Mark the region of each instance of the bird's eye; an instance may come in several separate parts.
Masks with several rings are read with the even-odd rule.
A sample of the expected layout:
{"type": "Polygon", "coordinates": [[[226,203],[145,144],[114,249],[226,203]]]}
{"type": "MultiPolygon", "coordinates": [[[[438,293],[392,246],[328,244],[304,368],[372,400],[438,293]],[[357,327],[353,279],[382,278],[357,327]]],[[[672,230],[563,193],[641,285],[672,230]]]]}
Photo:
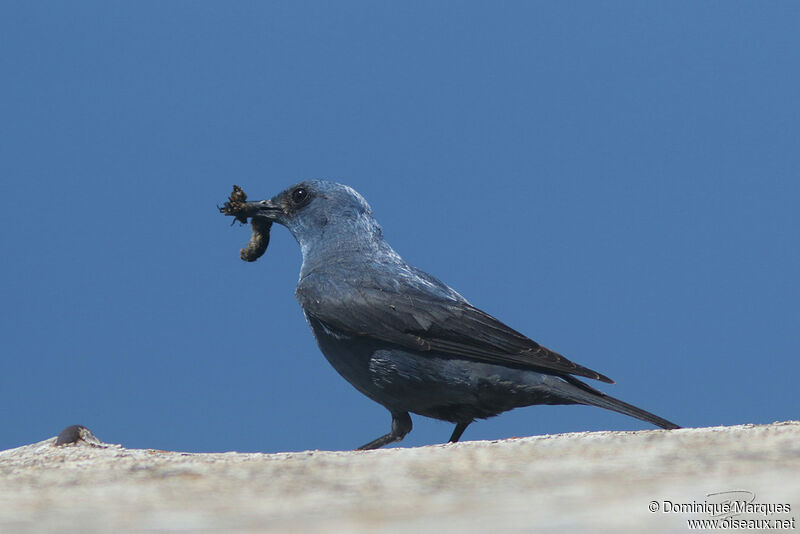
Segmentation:
{"type": "Polygon", "coordinates": [[[292,202],[296,205],[300,205],[304,203],[308,198],[309,194],[307,189],[300,187],[295,189],[291,192],[291,196],[292,202]]]}

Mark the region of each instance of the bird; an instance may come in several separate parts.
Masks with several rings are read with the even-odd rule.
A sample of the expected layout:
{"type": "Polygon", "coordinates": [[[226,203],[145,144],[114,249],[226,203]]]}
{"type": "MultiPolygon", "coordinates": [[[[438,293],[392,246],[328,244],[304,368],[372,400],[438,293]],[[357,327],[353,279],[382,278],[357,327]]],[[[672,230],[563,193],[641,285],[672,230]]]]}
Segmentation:
{"type": "Polygon", "coordinates": [[[407,263],[384,239],[383,232],[366,200],[350,186],[323,180],[308,180],[294,185],[268,200],[244,201],[238,208],[237,219],[248,216],[264,224],[276,223],[286,227],[300,245],[302,264],[295,294],[322,354],[337,372],[360,392],[387,409],[392,416],[390,431],[358,448],[365,451],[401,441],[412,429],[411,413],[456,424],[448,441],[457,442],[471,423],[523,406],[577,404],[604,408],[645,421],[667,430],[681,428],[670,421],[608,395],[580,379],[591,379],[614,384],[609,377],[576,363],[543,346],[471,304],[461,294],[433,276],[407,263]]]}

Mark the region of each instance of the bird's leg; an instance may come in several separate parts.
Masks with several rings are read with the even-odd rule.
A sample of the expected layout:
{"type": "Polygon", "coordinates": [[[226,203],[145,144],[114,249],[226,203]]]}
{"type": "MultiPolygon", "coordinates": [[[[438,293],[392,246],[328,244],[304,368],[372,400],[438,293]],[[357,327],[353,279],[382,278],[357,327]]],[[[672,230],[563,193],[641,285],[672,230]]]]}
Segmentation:
{"type": "Polygon", "coordinates": [[[357,450],[367,450],[376,449],[388,444],[402,440],[406,434],[410,432],[412,428],[412,422],[408,412],[396,413],[392,412],[392,421],[391,432],[372,441],[358,448],[357,450]]]}
{"type": "Polygon", "coordinates": [[[449,442],[453,443],[458,442],[464,432],[471,422],[471,421],[467,422],[461,422],[457,424],[449,440],[449,442]]]}

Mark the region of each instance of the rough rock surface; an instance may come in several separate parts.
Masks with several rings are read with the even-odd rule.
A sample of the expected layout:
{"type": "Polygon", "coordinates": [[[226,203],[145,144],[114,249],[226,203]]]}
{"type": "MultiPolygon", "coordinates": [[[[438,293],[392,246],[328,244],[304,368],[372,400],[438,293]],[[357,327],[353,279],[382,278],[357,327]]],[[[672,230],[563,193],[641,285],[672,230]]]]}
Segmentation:
{"type": "Polygon", "coordinates": [[[800,514],[800,422],[660,431],[575,433],[503,440],[357,452],[310,452],[267,454],[203,454],[125,449],[120,446],[82,442],[56,447],[54,439],[0,452],[0,533],[51,532],[255,532],[259,531],[328,532],[639,532],[658,533],[689,531],[687,519],[710,519],[713,514],[664,512],[665,503],[698,503],[747,498],[755,503],[791,505],[790,512],[745,514],[734,517],[794,521],[800,514]],[[710,494],[735,490],[747,492],[715,496],[710,494]],[[650,512],[651,501],[656,501],[660,510],[650,512]]]}

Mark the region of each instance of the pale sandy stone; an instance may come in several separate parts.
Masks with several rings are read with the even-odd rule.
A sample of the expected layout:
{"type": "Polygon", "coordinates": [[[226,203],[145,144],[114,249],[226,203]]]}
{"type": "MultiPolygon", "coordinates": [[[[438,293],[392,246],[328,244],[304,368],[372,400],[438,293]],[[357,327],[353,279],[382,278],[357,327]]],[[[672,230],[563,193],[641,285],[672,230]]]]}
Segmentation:
{"type": "Polygon", "coordinates": [[[708,514],[652,513],[647,509],[651,501],[680,503],[703,502],[709,493],[733,490],[753,491],[757,503],[789,503],[793,511],[767,518],[797,520],[800,515],[800,422],[662,431],[572,433],[505,440],[355,452],[316,451],[272,454],[203,454],[125,449],[118,445],[80,444],[54,447],[54,439],[0,452],[0,533],[57,532],[196,532],[213,533],[262,532],[499,532],[689,532],[686,519],[708,518],[708,514]]]}

